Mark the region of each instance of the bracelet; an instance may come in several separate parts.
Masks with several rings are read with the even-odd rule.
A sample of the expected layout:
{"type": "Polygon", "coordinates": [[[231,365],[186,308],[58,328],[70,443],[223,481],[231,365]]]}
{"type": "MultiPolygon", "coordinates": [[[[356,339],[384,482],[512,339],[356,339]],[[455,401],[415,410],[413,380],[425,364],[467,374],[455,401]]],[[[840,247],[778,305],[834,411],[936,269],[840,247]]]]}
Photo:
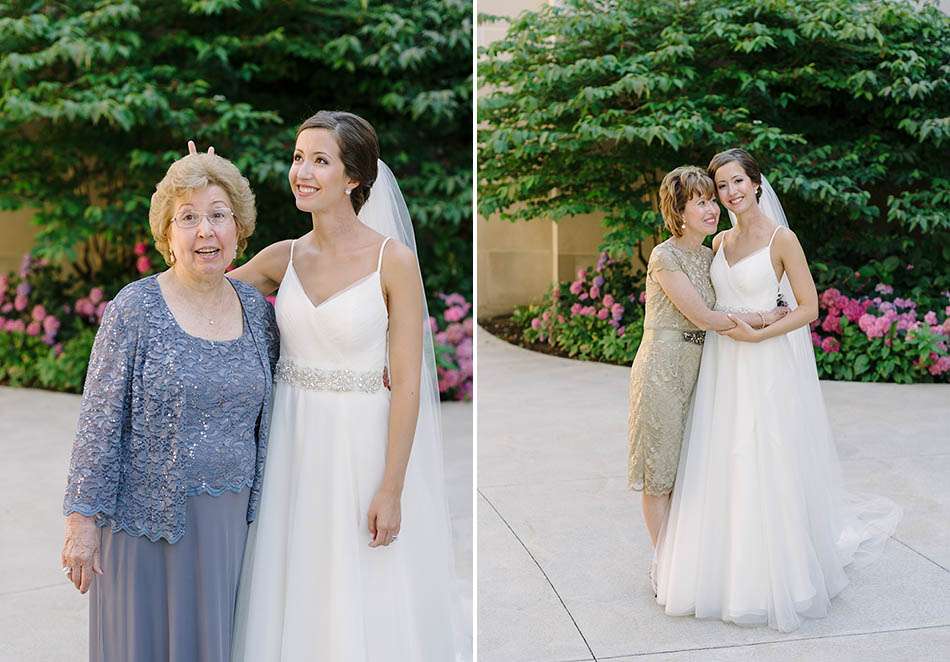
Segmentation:
{"type": "Polygon", "coordinates": [[[767,326],[764,315],[762,312],[758,312],[758,314],[760,318],[761,323],[761,327],[759,328],[764,328],[767,326]]]}

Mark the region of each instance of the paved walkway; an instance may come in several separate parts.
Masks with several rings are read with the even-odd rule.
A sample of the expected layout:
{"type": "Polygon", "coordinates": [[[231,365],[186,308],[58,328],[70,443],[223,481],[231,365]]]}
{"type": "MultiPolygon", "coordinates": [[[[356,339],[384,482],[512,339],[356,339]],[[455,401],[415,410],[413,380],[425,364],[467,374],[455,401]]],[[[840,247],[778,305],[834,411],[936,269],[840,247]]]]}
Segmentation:
{"type": "Polygon", "coordinates": [[[507,344],[478,330],[478,658],[480,662],[683,661],[922,661],[950,659],[950,386],[822,383],[846,480],[853,489],[887,495],[903,505],[905,517],[881,561],[853,575],[851,585],[833,601],[831,614],[790,634],[662,614],[648,588],[649,542],[641,517],[639,496],[626,488],[626,444],[627,368],[543,356],[507,344]]]}
{"type": "MultiPolygon", "coordinates": [[[[59,563],[63,532],[62,497],[68,460],[79,407],[79,396],[35,390],[0,387],[0,450],[3,470],[0,482],[0,662],[74,662],[87,659],[87,600],[63,579],[59,563]]],[[[471,618],[472,590],[472,407],[470,403],[445,403],[442,409],[447,461],[446,478],[454,528],[459,579],[464,591],[465,617],[471,618]]]]}

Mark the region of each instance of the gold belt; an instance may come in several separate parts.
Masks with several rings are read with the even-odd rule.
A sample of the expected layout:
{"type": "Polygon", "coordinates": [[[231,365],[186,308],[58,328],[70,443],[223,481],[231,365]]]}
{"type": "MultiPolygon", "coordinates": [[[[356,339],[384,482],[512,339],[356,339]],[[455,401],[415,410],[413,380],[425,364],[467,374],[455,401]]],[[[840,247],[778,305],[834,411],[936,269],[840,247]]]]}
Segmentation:
{"type": "Polygon", "coordinates": [[[645,329],[643,334],[651,333],[655,338],[670,341],[681,341],[688,342],[699,345],[703,345],[704,343],[706,332],[702,330],[683,330],[662,328],[664,329],[645,329]]]}

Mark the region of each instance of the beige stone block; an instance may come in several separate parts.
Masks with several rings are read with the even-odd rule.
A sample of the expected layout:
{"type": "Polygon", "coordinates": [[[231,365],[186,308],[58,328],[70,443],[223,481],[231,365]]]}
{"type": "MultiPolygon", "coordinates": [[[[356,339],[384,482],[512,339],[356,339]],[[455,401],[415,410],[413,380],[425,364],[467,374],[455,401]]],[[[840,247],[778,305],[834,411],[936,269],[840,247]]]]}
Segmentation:
{"type": "Polygon", "coordinates": [[[35,209],[22,209],[17,211],[0,211],[0,273],[4,273],[18,268],[23,255],[32,249],[37,229],[31,222],[35,209]]]}
{"type": "Polygon", "coordinates": [[[494,217],[487,219],[480,216],[478,220],[478,250],[542,250],[550,251],[553,227],[550,221],[538,219],[538,220],[514,222],[504,221],[494,217]]]}
{"type": "Polygon", "coordinates": [[[488,317],[511,312],[515,306],[537,301],[546,293],[551,283],[550,250],[529,252],[523,251],[492,251],[485,254],[484,259],[479,260],[479,317],[488,317]]]}

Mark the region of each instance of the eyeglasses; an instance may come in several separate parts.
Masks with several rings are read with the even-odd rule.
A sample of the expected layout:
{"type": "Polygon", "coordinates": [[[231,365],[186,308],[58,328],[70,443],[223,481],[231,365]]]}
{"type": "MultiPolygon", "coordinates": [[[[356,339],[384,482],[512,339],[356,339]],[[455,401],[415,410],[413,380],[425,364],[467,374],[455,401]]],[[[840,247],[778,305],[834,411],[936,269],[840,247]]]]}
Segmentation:
{"type": "Polygon", "coordinates": [[[233,211],[226,207],[218,207],[205,214],[201,214],[190,210],[179,213],[177,216],[173,217],[173,221],[182,229],[190,229],[199,225],[202,220],[206,218],[213,226],[220,226],[234,219],[233,211]]]}

